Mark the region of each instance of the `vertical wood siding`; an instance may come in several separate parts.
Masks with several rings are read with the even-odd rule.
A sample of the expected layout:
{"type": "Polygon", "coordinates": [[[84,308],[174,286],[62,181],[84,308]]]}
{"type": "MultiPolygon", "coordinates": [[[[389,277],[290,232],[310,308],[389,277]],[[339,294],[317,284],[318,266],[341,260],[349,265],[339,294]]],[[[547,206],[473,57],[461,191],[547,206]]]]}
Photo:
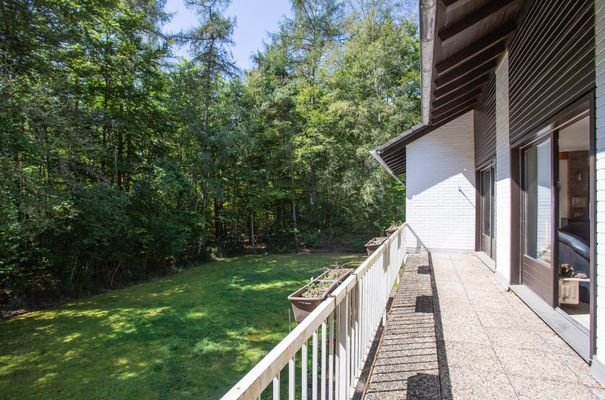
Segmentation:
{"type": "Polygon", "coordinates": [[[478,103],[475,115],[475,156],[476,166],[479,167],[495,157],[496,149],[496,79],[495,74],[486,87],[478,103]]]}
{"type": "Polygon", "coordinates": [[[510,141],[514,142],[581,96],[594,88],[595,84],[594,39],[594,5],[592,1],[580,0],[534,0],[524,21],[510,47],[510,141]]]}
{"type": "Polygon", "coordinates": [[[596,147],[596,241],[597,252],[596,261],[596,281],[597,285],[596,292],[596,349],[597,357],[593,359],[592,371],[601,383],[605,385],[605,0],[595,0],[596,19],[595,35],[596,73],[595,109],[596,147]]]}

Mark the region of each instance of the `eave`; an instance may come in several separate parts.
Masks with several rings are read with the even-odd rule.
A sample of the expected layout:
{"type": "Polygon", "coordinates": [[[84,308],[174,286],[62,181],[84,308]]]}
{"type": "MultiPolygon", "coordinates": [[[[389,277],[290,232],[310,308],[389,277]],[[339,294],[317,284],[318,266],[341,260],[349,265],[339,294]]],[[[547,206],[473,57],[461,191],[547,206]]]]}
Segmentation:
{"type": "Polygon", "coordinates": [[[475,108],[484,91],[485,86],[490,82],[514,35],[528,2],[520,0],[421,0],[420,6],[422,109],[422,124],[403,133],[375,149],[372,153],[391,174],[398,177],[405,172],[405,147],[412,142],[475,108]]]}

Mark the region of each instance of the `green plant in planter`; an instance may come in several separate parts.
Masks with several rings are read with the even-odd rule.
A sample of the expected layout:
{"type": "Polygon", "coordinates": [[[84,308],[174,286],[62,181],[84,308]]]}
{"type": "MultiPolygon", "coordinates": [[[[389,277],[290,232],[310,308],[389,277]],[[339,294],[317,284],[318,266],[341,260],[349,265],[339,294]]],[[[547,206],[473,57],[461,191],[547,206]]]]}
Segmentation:
{"type": "Polygon", "coordinates": [[[560,275],[563,277],[569,278],[574,276],[574,269],[572,265],[570,264],[561,264],[560,269],[560,275]]]}
{"type": "Polygon", "coordinates": [[[337,263],[327,268],[324,268],[323,274],[320,275],[322,279],[311,278],[303,295],[303,297],[312,298],[321,296],[336,282],[342,280],[343,276],[347,274],[352,266],[349,262],[342,265],[337,263]]]}
{"type": "Polygon", "coordinates": [[[324,294],[324,293],[333,283],[338,281],[341,276],[344,275],[342,271],[335,269],[325,269],[326,275],[321,279],[315,280],[315,278],[311,278],[308,285],[307,289],[304,294],[304,297],[318,297],[324,294]]]}

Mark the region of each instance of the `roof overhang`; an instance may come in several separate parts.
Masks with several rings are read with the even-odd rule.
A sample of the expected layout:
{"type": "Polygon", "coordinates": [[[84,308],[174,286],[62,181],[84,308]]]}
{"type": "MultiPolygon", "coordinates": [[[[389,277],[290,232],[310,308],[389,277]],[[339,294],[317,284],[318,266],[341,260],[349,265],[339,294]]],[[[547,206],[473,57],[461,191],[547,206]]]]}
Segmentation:
{"type": "Polygon", "coordinates": [[[418,138],[423,136],[430,131],[429,125],[419,124],[407,131],[390,140],[390,141],[374,149],[371,153],[390,174],[397,177],[405,172],[406,158],[406,146],[418,138]]]}
{"type": "Polygon", "coordinates": [[[515,32],[524,9],[529,2],[521,0],[420,0],[421,82],[421,119],[422,123],[401,134],[371,152],[386,170],[394,176],[399,176],[405,172],[405,146],[475,108],[485,87],[491,79],[515,32]]]}

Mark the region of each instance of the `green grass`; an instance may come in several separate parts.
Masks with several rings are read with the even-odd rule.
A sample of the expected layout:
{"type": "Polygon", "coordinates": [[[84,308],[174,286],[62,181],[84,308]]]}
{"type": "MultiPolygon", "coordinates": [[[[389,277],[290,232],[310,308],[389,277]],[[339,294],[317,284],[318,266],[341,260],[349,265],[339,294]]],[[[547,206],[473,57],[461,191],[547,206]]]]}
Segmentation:
{"type": "Polygon", "coordinates": [[[318,274],[328,263],[360,260],[358,256],[326,254],[312,255],[248,256],[205,264],[164,278],[70,303],[56,308],[32,312],[0,323],[0,399],[188,399],[218,399],[288,333],[288,295],[309,278],[318,274]]]}

